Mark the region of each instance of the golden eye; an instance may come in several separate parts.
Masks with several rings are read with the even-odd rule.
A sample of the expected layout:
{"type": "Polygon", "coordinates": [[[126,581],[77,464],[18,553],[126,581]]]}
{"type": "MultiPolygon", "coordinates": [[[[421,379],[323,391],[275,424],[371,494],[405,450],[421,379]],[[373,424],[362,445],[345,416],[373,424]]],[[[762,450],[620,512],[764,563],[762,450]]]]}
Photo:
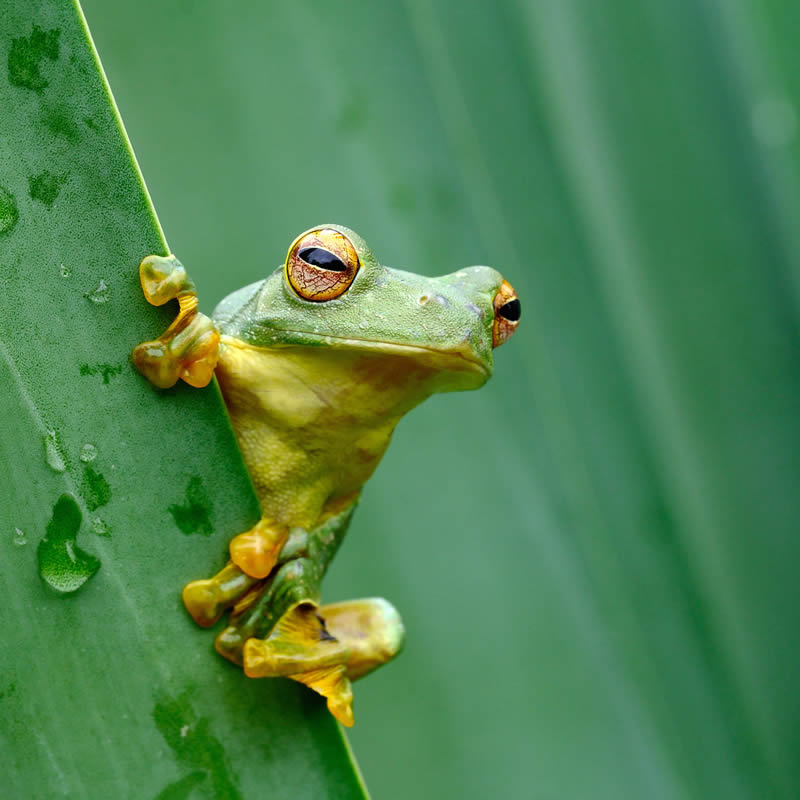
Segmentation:
{"type": "Polygon", "coordinates": [[[314,302],[324,302],[341,296],[351,285],[360,266],[358,256],[352,243],[345,235],[331,228],[314,228],[300,235],[291,245],[288,252],[285,267],[286,278],[290,286],[297,295],[303,299],[314,302]]]}
{"type": "Polygon", "coordinates": [[[512,286],[504,280],[495,297],[493,305],[495,314],[492,335],[494,349],[502,344],[516,331],[521,315],[521,304],[512,286]]]}

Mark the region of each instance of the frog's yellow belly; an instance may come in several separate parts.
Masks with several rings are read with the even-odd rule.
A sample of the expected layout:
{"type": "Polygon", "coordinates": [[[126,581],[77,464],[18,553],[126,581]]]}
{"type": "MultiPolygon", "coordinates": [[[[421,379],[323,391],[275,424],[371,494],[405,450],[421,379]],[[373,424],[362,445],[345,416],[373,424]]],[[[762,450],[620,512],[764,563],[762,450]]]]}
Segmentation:
{"type": "Polygon", "coordinates": [[[216,372],[248,470],[266,517],[289,526],[314,527],[327,510],[358,491],[373,472],[386,449],[399,417],[430,394],[430,369],[407,358],[344,349],[289,346],[257,348],[231,337],[224,337],[216,372]]]}

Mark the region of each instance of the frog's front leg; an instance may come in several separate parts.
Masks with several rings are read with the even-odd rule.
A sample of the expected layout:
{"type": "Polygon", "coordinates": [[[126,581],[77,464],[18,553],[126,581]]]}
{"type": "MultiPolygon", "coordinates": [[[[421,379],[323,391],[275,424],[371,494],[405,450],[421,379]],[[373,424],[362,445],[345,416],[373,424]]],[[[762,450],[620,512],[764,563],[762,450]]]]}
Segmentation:
{"type": "Polygon", "coordinates": [[[218,358],[220,335],[211,319],[197,310],[198,301],[195,286],[181,263],[172,255],[165,257],[150,255],[141,262],[139,271],[142,288],[147,302],[159,306],[177,298],[179,305],[179,313],[173,322],[161,336],[154,340],[139,344],[132,353],[132,360],[139,371],[158,388],[170,388],[180,379],[196,387],[206,386],[211,380],[218,358]]]}
{"type": "MultiPolygon", "coordinates": [[[[220,334],[212,320],[197,310],[198,301],[194,283],[188,275],[183,265],[172,255],[166,257],[151,255],[142,260],[139,269],[140,280],[145,297],[150,304],[160,306],[174,299],[178,299],[179,311],[174,321],[158,339],[139,344],[133,351],[132,358],[137,369],[155,385],[161,388],[170,388],[180,379],[196,387],[206,386],[210,381],[219,356],[220,334]]],[[[231,561],[248,576],[261,579],[267,576],[277,561],[278,555],[288,536],[288,528],[262,518],[253,528],[235,537],[230,544],[231,561]]],[[[206,584],[203,592],[196,586],[194,596],[197,613],[189,608],[199,624],[210,624],[214,603],[206,597],[201,603],[199,598],[206,590],[216,594],[219,589],[210,587],[219,576],[206,584]]]]}

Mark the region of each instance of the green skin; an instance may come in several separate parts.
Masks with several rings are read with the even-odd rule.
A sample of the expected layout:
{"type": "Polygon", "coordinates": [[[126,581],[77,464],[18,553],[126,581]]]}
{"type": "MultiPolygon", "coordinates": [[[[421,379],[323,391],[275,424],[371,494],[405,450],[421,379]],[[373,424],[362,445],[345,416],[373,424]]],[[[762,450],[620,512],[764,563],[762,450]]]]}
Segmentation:
{"type": "MultiPolygon", "coordinates": [[[[504,283],[501,274],[487,267],[471,267],[436,279],[383,267],[360,236],[344,227],[326,225],[348,238],[358,256],[359,268],[350,286],[338,297],[315,303],[298,295],[281,267],[264,280],[232,293],[217,306],[212,322],[198,313],[157,340],[138,347],[133,359],[148,378],[169,366],[191,360],[198,341],[215,329],[221,336],[216,374],[267,522],[289,533],[267,578],[256,578],[230,563],[217,577],[189,584],[183,595],[196,621],[206,626],[247,595],[250,604],[234,613],[229,624],[216,639],[217,651],[255,675],[283,675],[304,681],[329,698],[329,706],[340,720],[351,725],[351,717],[331,707],[330,692],[297,675],[340,663],[349,678],[357,678],[393,657],[402,646],[403,630],[398,613],[383,599],[371,599],[319,608],[321,580],[349,525],[362,485],[374,471],[401,416],[435,392],[478,388],[490,377],[493,367],[493,333],[497,329],[496,299],[504,283]],[[311,645],[296,634],[285,634],[277,623],[299,610],[313,610],[318,630],[311,645]],[[268,643],[270,668],[248,670],[246,643],[252,639],[268,643]]],[[[175,287],[169,297],[191,294],[192,284],[175,260],[154,259],[175,287]]]]}

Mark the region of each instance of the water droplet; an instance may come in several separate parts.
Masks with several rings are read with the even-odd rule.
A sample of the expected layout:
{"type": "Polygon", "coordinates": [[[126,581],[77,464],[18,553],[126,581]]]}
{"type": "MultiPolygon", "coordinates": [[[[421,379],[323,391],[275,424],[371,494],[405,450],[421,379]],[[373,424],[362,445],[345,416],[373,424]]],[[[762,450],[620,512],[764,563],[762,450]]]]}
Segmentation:
{"type": "Polygon", "coordinates": [[[111,538],[111,528],[109,524],[99,517],[96,517],[91,520],[92,531],[97,535],[106,538],[111,538]]]}
{"type": "Polygon", "coordinates": [[[101,279],[97,287],[85,296],[92,302],[96,304],[103,304],[108,302],[110,298],[110,291],[108,286],[105,281],[106,280],[101,279]]]}
{"type": "Polygon", "coordinates": [[[58,444],[56,433],[54,430],[48,430],[44,438],[45,455],[47,463],[53,470],[60,473],[65,471],[66,465],[61,454],[61,450],[58,444]]]}
{"type": "Polygon", "coordinates": [[[82,513],[74,498],[68,494],[63,494],[54,505],[52,518],[48,524],[45,536],[40,542],[37,549],[40,576],[50,587],[60,593],[71,593],[76,591],[100,569],[100,561],[77,546],[76,539],[82,520],[82,513]]]}
{"type": "Polygon", "coordinates": [[[85,463],[88,463],[94,460],[97,456],[97,449],[92,443],[87,443],[82,446],[80,454],[80,460],[85,463]]]}
{"type": "Polygon", "coordinates": [[[27,542],[27,538],[24,532],[20,528],[15,528],[13,541],[14,545],[19,546],[24,546],[27,542]]]}
{"type": "Polygon", "coordinates": [[[793,105],[787,98],[780,96],[768,96],[759,100],[752,109],[751,116],[751,123],[754,135],[766,147],[775,148],[782,147],[790,143],[795,136],[797,129],[797,114],[793,105]]]}
{"type": "Polygon", "coordinates": [[[367,330],[369,328],[369,324],[366,320],[362,320],[359,324],[359,328],[363,330],[367,330]]]}
{"type": "Polygon", "coordinates": [[[67,266],[61,262],[60,267],[60,275],[64,278],[69,278],[72,274],[72,268],[67,266]]]}

